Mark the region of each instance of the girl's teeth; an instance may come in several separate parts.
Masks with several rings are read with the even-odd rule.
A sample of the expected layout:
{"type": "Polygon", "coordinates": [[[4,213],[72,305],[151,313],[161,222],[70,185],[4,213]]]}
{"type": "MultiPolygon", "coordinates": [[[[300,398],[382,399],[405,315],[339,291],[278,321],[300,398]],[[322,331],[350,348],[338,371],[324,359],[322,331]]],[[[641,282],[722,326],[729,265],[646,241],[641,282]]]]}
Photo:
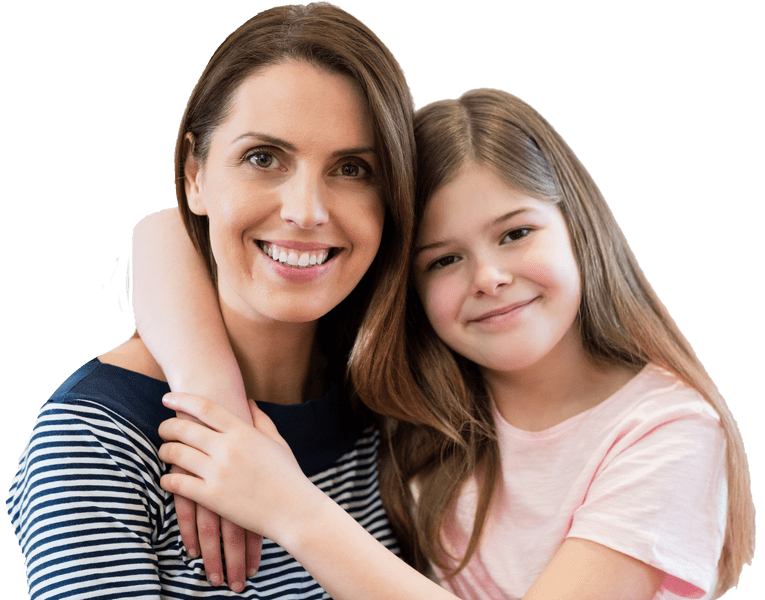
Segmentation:
{"type": "Polygon", "coordinates": [[[305,268],[311,266],[320,265],[327,261],[329,253],[327,250],[300,253],[294,250],[282,248],[271,244],[260,243],[260,246],[264,253],[274,260],[295,268],[305,268]]]}

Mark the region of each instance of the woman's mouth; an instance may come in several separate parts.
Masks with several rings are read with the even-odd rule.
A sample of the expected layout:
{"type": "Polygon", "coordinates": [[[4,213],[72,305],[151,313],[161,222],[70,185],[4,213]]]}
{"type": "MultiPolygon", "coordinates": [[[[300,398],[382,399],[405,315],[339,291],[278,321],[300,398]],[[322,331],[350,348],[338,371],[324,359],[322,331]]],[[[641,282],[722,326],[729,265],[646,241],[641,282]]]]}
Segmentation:
{"type": "Polygon", "coordinates": [[[295,269],[304,269],[324,264],[338,252],[339,248],[329,247],[321,248],[314,250],[300,250],[293,248],[288,248],[271,243],[262,241],[258,241],[258,245],[265,254],[274,261],[295,269]]]}

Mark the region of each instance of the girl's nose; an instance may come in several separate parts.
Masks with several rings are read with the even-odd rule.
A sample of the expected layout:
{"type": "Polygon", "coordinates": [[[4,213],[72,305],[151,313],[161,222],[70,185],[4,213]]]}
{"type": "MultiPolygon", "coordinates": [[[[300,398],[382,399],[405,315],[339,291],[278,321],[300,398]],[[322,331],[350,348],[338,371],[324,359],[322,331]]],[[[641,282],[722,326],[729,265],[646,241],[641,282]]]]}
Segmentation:
{"type": "Polygon", "coordinates": [[[509,270],[498,264],[491,262],[481,262],[475,269],[473,280],[473,294],[477,296],[484,295],[496,295],[503,287],[512,283],[513,277],[509,270]]]}
{"type": "Polygon", "coordinates": [[[309,172],[301,175],[297,175],[292,179],[291,184],[284,187],[282,191],[282,201],[281,216],[284,221],[303,229],[310,229],[326,223],[328,219],[328,213],[326,205],[327,190],[321,177],[312,176],[309,172]]]}

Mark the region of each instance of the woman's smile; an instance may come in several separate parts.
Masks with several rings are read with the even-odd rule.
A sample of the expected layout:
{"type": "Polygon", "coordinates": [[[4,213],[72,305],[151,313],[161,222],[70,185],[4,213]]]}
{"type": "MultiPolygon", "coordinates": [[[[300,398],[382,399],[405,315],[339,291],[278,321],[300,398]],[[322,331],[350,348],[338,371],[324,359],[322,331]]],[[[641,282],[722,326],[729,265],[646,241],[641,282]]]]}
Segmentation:
{"type": "Polygon", "coordinates": [[[236,92],[227,117],[212,136],[208,157],[203,164],[187,164],[188,198],[192,211],[209,217],[211,246],[217,265],[220,302],[251,319],[309,323],[328,313],[356,287],[376,256],[382,234],[385,211],[377,172],[379,168],[373,128],[363,93],[350,78],[297,60],[261,68],[244,81],[236,92]]]}

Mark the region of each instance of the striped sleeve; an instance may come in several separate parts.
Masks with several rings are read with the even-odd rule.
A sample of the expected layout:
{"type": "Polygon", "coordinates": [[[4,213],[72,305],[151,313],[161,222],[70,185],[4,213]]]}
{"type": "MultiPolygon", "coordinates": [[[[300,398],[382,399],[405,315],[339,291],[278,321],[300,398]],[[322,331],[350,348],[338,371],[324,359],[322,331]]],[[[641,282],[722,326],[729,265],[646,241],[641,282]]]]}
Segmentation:
{"type": "Polygon", "coordinates": [[[119,416],[90,401],[63,404],[48,402],[41,412],[12,484],[7,505],[14,529],[25,557],[30,594],[33,600],[88,598],[160,598],[160,587],[157,558],[152,546],[152,538],[163,518],[164,506],[155,484],[160,476],[156,450],[119,416]]]}

